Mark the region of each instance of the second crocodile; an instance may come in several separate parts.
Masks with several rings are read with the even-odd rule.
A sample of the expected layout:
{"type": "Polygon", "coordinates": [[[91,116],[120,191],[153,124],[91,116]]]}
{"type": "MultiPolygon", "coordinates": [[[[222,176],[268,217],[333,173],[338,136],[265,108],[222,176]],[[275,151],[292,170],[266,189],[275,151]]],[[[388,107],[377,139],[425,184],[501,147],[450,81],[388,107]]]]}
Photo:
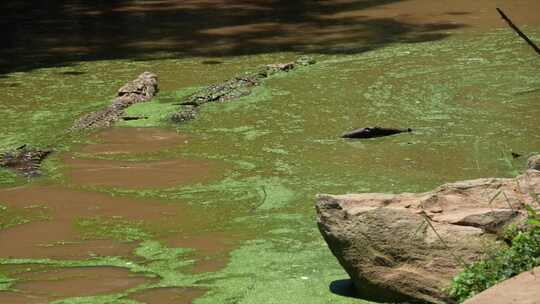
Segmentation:
{"type": "Polygon", "coordinates": [[[200,107],[206,103],[215,102],[228,102],[239,98],[251,94],[253,88],[262,84],[265,79],[277,73],[284,72],[288,72],[300,66],[306,66],[316,63],[313,58],[306,56],[302,56],[293,62],[266,65],[254,72],[239,76],[233,78],[224,82],[208,86],[188,96],[180,102],[181,110],[175,113],[170,117],[173,121],[179,123],[188,121],[195,118],[200,107]]]}

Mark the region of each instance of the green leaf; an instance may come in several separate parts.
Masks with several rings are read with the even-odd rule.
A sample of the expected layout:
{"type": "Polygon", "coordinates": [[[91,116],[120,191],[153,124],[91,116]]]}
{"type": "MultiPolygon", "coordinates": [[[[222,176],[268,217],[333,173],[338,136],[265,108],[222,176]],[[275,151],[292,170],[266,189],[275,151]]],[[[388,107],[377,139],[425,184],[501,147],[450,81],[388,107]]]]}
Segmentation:
{"type": "Polygon", "coordinates": [[[528,216],[531,218],[536,219],[537,217],[537,215],[536,210],[529,205],[527,204],[524,205],[524,206],[528,213],[528,216]]]}
{"type": "Polygon", "coordinates": [[[539,219],[535,219],[531,218],[529,219],[528,219],[526,223],[530,225],[532,225],[540,228],[540,221],[539,219]]]}

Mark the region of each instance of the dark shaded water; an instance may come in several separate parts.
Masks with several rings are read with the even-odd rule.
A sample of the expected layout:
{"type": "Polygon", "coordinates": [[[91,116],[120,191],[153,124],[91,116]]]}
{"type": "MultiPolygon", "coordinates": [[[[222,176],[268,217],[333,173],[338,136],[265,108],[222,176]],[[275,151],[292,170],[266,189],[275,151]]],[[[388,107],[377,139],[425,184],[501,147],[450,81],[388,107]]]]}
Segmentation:
{"type": "MultiPolygon", "coordinates": [[[[196,1],[161,0],[157,1],[118,1],[3,1],[0,5],[0,27],[2,35],[0,74],[43,67],[70,65],[82,60],[127,59],[155,60],[161,58],[177,58],[199,56],[232,56],[262,54],[278,52],[300,52],[333,54],[362,52],[396,42],[419,42],[440,40],[448,36],[452,30],[471,28],[488,28],[502,25],[493,11],[496,5],[507,8],[521,24],[538,24],[534,1],[477,1],[381,0],[288,1],[276,0],[245,1],[241,0],[227,1],[218,0],[196,1]]],[[[75,76],[82,72],[67,72],[62,75],[75,76]]]]}

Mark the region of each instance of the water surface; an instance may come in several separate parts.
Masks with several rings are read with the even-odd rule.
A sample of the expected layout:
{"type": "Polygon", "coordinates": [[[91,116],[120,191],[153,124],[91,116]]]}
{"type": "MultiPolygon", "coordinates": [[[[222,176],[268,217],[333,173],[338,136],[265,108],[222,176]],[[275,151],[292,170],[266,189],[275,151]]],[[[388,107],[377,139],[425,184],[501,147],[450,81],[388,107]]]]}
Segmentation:
{"type": "MultiPolygon", "coordinates": [[[[25,143],[58,149],[44,165],[46,176],[31,182],[0,170],[0,302],[26,301],[30,298],[57,303],[164,303],[168,301],[204,303],[363,303],[329,292],[330,284],[348,278],[322,240],[316,228],[313,206],[315,193],[424,191],[445,182],[491,176],[512,176],[523,170],[526,155],[540,151],[537,104],[540,91],[539,62],[537,56],[496,17],[493,7],[500,4],[534,40],[540,40],[540,22],[534,14],[537,2],[408,1],[299,1],[290,6],[280,1],[237,2],[209,1],[121,1],[111,6],[73,1],[59,7],[55,18],[37,7],[26,15],[14,14],[5,22],[17,20],[18,36],[8,35],[11,44],[1,52],[15,56],[13,62],[2,61],[0,113],[4,119],[0,148],[13,148],[25,143]],[[269,79],[249,96],[233,102],[205,106],[197,120],[180,126],[167,122],[178,101],[198,87],[222,81],[266,63],[286,62],[305,52],[315,55],[318,64],[269,79]],[[123,121],[113,128],[81,135],[64,132],[79,115],[107,105],[121,85],[147,69],[159,74],[161,93],[151,102],[130,107],[127,114],[149,116],[145,120],[123,121]],[[356,128],[375,125],[410,128],[415,132],[357,142],[338,138],[343,132],[356,128]],[[65,290],[64,285],[75,276],[87,288],[65,290]],[[118,30],[133,24],[129,32],[119,38],[118,30]],[[39,31],[35,24],[46,25],[57,31],[39,31]],[[511,152],[524,155],[514,160],[511,152]],[[64,32],[65,39],[52,39],[64,32]]],[[[21,2],[9,1],[14,10],[25,8],[21,2]]]]}

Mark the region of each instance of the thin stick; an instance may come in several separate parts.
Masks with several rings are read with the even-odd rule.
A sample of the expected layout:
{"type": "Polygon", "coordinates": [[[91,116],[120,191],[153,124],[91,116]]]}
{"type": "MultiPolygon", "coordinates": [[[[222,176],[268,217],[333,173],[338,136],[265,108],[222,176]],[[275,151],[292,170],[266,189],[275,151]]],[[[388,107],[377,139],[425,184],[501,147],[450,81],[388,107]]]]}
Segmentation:
{"type": "Polygon", "coordinates": [[[513,212],[515,212],[515,210],[514,210],[510,201],[508,197],[504,191],[502,191],[502,193],[505,198],[508,205],[512,211],[513,212]]]}
{"type": "Polygon", "coordinates": [[[501,16],[516,33],[522,38],[540,55],[540,48],[533,43],[517,26],[513,24],[513,23],[504,13],[501,9],[497,8],[496,9],[501,16]]]}
{"type": "Polygon", "coordinates": [[[492,212],[493,212],[492,202],[502,193],[502,190],[499,190],[488,202],[488,204],[492,212]]]}
{"type": "Polygon", "coordinates": [[[432,230],[443,244],[446,249],[447,249],[457,262],[461,264],[462,266],[466,266],[466,264],[463,259],[455,254],[454,252],[447,244],[437,231],[431,222],[431,221],[429,217],[425,212],[426,211],[423,211],[419,214],[421,214],[425,221],[432,230]]]}

